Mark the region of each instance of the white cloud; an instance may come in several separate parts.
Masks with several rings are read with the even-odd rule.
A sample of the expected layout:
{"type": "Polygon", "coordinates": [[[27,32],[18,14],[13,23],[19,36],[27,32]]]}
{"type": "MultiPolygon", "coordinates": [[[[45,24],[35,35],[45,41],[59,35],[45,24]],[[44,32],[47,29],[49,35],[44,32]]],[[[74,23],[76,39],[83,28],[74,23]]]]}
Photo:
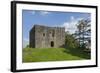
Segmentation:
{"type": "Polygon", "coordinates": [[[31,12],[34,16],[35,12],[35,11],[31,11],[31,12]]]}
{"type": "Polygon", "coordinates": [[[47,11],[46,11],[40,11],[41,16],[42,15],[47,15],[51,13],[47,11]]]}
{"type": "MultiPolygon", "coordinates": [[[[52,12],[44,11],[39,11],[39,14],[42,15],[47,15],[51,13],[52,12]]],[[[36,11],[31,11],[31,14],[34,14],[32,15],[36,14],[36,11]]]]}
{"type": "Polygon", "coordinates": [[[69,21],[65,22],[64,22],[62,26],[65,27],[65,31],[69,31],[70,33],[74,33],[76,31],[77,27],[76,26],[79,20],[84,19],[82,18],[76,18],[73,16],[71,16],[69,21]]]}
{"type": "Polygon", "coordinates": [[[75,20],[74,16],[72,16],[70,17],[71,21],[75,20]]]}

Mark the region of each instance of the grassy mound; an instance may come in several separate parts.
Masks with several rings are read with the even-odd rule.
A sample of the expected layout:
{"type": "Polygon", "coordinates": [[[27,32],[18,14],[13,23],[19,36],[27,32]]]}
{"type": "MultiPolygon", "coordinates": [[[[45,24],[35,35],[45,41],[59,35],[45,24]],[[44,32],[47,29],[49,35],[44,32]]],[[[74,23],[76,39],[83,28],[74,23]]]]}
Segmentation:
{"type": "Polygon", "coordinates": [[[90,53],[87,53],[79,49],[71,49],[65,48],[67,49],[63,48],[24,48],[23,51],[22,55],[23,59],[23,62],[36,62],[51,61],[57,61],[72,60],[79,60],[90,59],[90,53]]]}

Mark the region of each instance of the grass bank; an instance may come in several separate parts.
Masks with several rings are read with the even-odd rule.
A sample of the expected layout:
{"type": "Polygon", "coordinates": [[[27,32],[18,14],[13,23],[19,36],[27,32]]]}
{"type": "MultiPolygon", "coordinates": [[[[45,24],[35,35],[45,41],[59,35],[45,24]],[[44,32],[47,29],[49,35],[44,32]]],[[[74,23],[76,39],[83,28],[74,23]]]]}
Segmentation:
{"type": "Polygon", "coordinates": [[[36,62],[51,61],[57,61],[72,60],[81,60],[90,59],[90,53],[85,52],[79,49],[73,49],[69,48],[71,49],[67,48],[66,49],[64,48],[24,48],[23,51],[22,55],[23,59],[23,62],[36,62]]]}

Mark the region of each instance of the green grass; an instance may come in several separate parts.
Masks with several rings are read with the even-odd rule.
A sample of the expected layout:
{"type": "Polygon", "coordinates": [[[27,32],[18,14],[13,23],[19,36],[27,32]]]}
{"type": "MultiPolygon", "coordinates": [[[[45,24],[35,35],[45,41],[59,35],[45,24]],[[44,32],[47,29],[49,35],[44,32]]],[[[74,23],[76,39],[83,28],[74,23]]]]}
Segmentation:
{"type": "Polygon", "coordinates": [[[63,48],[25,48],[24,47],[22,56],[23,58],[23,62],[36,62],[51,61],[57,61],[72,60],[81,60],[90,59],[90,53],[85,52],[79,49],[73,49],[69,48],[71,49],[65,48],[67,49],[63,48]]]}

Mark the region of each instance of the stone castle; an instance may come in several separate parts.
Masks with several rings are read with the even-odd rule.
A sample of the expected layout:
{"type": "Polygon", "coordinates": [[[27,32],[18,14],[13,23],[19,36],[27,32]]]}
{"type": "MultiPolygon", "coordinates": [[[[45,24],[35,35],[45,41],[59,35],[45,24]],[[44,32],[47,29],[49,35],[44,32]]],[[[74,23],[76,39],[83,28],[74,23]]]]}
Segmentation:
{"type": "Polygon", "coordinates": [[[30,35],[29,33],[30,37],[29,40],[30,38],[29,46],[33,48],[55,48],[64,47],[65,43],[65,28],[63,27],[51,27],[40,25],[34,25],[32,29],[30,31],[30,35]]]}

